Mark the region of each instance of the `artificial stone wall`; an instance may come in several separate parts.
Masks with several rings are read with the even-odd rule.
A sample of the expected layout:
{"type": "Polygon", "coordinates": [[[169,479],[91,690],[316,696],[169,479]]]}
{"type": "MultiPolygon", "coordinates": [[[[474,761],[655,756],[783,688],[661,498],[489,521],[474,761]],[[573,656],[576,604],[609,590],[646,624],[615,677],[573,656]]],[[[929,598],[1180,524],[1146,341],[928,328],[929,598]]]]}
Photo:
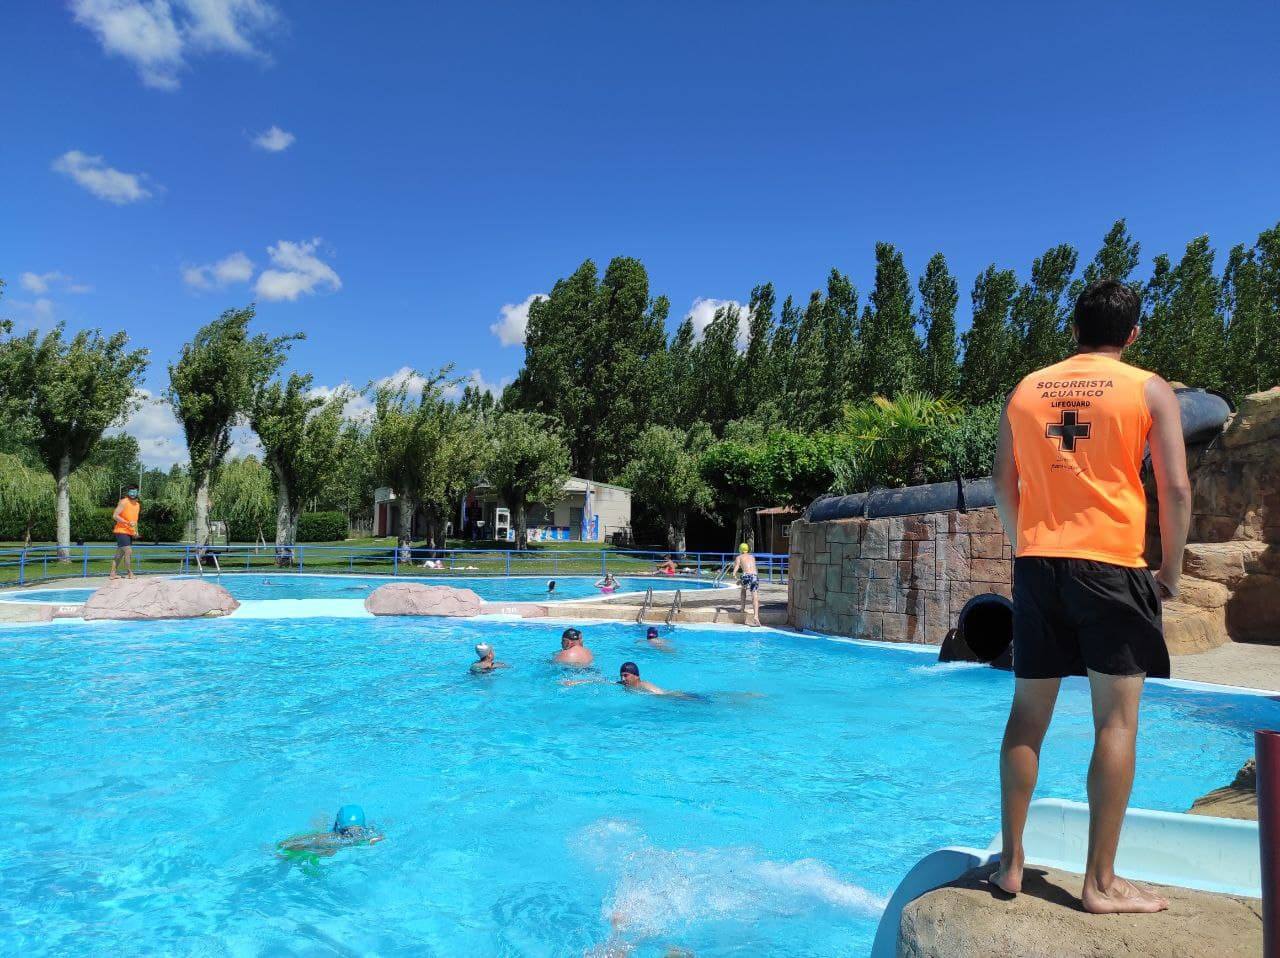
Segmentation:
{"type": "Polygon", "coordinates": [[[941,643],[966,603],[976,595],[991,593],[1011,597],[1012,549],[1002,532],[996,509],[979,509],[964,513],[953,511],[918,516],[814,522],[798,521],[792,525],[789,579],[789,622],[795,628],[888,641],[941,643]]]}

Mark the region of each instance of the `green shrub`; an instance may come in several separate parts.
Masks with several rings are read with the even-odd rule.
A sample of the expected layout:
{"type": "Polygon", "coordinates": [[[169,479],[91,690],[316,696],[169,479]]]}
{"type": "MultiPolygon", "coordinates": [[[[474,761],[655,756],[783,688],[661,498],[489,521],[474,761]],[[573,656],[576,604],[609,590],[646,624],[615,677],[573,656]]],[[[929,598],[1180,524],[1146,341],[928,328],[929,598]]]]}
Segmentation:
{"type": "Polygon", "coordinates": [[[297,542],[318,542],[344,540],[347,536],[348,527],[345,515],[339,511],[324,511],[320,512],[303,513],[298,517],[297,542]]]}

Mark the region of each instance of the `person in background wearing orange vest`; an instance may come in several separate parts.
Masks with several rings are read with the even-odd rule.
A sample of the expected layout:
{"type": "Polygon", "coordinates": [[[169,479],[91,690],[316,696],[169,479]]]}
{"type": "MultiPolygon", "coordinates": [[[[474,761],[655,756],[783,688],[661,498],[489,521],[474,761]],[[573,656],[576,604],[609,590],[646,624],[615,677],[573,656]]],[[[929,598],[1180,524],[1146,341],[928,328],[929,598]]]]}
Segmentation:
{"type": "Polygon", "coordinates": [[[1002,417],[994,474],[1000,519],[1014,550],[1013,629],[1014,697],[1001,751],[1002,853],[991,882],[1009,895],[1021,891],[1024,865],[1023,831],[1038,772],[1039,754],[1063,676],[1088,674],[1096,739],[1087,780],[1091,824],[1081,904],[1091,913],[1153,913],[1169,907],[1165,899],[1114,874],[1114,862],[1134,776],[1139,706],[1145,676],[1169,677],[1170,663],[1161,623],[1161,602],[1177,596],[1192,503],[1178,401],[1170,386],[1158,376],[1122,362],[1121,354],[1139,335],[1140,298],[1132,288],[1113,279],[1091,283],[1075,301],[1073,331],[1079,349],[1072,358],[1027,375],[1010,395],[1002,417]],[[1139,472],[1148,445],[1158,494],[1162,562],[1154,577],[1144,561],[1146,499],[1139,472]]]}
{"type": "Polygon", "coordinates": [[[112,516],[114,521],[113,532],[117,546],[115,555],[112,560],[109,579],[117,579],[117,566],[122,564],[128,578],[135,578],[132,567],[132,543],[138,535],[138,521],[140,513],[139,490],[133,486],[127,490],[126,497],[121,499],[112,516]]]}

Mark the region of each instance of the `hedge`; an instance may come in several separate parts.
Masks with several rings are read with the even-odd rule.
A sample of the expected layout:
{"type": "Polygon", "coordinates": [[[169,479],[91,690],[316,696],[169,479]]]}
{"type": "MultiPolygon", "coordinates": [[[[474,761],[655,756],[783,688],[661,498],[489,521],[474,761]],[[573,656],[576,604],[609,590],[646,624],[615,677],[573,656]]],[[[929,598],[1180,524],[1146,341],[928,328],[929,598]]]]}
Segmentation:
{"type": "Polygon", "coordinates": [[[346,539],[348,531],[346,515],[340,511],[322,511],[320,512],[302,513],[299,517],[296,538],[298,542],[313,542],[338,541],[346,539]]]}

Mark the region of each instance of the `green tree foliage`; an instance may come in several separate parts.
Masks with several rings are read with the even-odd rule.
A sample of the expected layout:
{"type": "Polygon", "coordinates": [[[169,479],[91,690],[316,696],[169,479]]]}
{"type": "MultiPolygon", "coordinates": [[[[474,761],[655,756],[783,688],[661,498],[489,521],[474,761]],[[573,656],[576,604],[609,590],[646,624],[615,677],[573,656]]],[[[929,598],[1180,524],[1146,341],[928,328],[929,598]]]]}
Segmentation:
{"type": "Polygon", "coordinates": [[[961,394],[971,404],[980,404],[1007,393],[1013,386],[1013,356],[1015,337],[1010,322],[1011,303],[1018,287],[1015,274],[1009,270],[998,270],[993,263],[976,278],[972,291],[973,320],[970,330],[964,334],[964,356],[961,368],[961,394]]]}
{"type": "Polygon", "coordinates": [[[1166,378],[1195,386],[1220,389],[1223,384],[1222,372],[1224,324],[1222,309],[1222,289],[1214,270],[1214,254],[1207,236],[1201,236],[1188,244],[1184,256],[1172,272],[1172,288],[1168,305],[1169,334],[1166,342],[1167,352],[1164,360],[1168,365],[1154,370],[1166,378]]]}
{"type": "Polygon", "coordinates": [[[915,385],[920,348],[915,332],[916,320],[912,312],[912,296],[909,278],[900,252],[889,243],[877,243],[875,251],[876,264],[874,288],[870,296],[870,309],[865,315],[861,332],[862,366],[862,395],[891,395],[915,385]]]}
{"type": "Polygon", "coordinates": [[[749,321],[747,343],[740,370],[740,392],[737,406],[743,415],[752,415],[769,400],[772,394],[770,359],[776,300],[772,282],[753,287],[748,308],[749,321]]]}
{"type": "MultiPolygon", "coordinates": [[[[55,507],[58,497],[57,482],[48,470],[12,454],[0,453],[0,528],[7,530],[3,536],[21,539],[24,545],[30,545],[37,527],[44,528],[46,535],[55,529],[55,507]]],[[[88,517],[99,501],[106,484],[104,474],[90,466],[84,466],[71,474],[68,484],[69,512],[78,517],[88,517]]],[[[80,533],[89,536],[95,530],[83,529],[83,519],[78,519],[80,533]]]]}
{"type": "Polygon", "coordinates": [[[623,469],[631,446],[651,414],[664,382],[665,321],[670,306],[664,296],[650,301],[647,272],[639,261],[626,256],[613,259],[598,282],[595,264],[586,260],[571,277],[557,281],[549,296],[530,305],[525,365],[509,393],[512,406],[556,417],[566,429],[574,469],[589,479],[623,469]]]}
{"type": "Polygon", "coordinates": [[[1030,372],[1064,359],[1072,350],[1068,321],[1070,309],[1065,296],[1077,263],[1077,251],[1066,243],[1051,249],[1033,261],[1030,283],[1023,285],[1014,298],[1012,306],[1012,320],[1019,342],[1013,357],[1013,378],[1018,379],[1030,372]]]}
{"type": "Polygon", "coordinates": [[[826,384],[827,394],[825,402],[826,409],[820,414],[821,422],[830,422],[840,407],[855,395],[860,371],[861,355],[858,328],[858,293],[848,276],[833,268],[829,273],[826,298],[822,305],[822,334],[823,352],[822,381],[826,384]]]}
{"type": "Polygon", "coordinates": [[[959,384],[959,356],[955,315],[958,298],[957,282],[949,270],[943,253],[937,253],[931,258],[918,284],[921,300],[920,319],[925,331],[925,340],[920,369],[920,385],[923,390],[935,396],[949,396],[955,394],[959,384]]]}
{"type": "Polygon", "coordinates": [[[693,347],[692,357],[698,389],[697,396],[702,418],[718,436],[727,423],[738,417],[742,378],[742,359],[737,349],[741,316],[740,311],[735,305],[719,307],[704,331],[702,339],[693,347]]]}
{"type": "Polygon", "coordinates": [[[1082,278],[1073,282],[1069,292],[1069,299],[1073,303],[1085,286],[1101,279],[1113,279],[1128,283],[1137,290],[1141,290],[1142,284],[1131,279],[1140,262],[1140,244],[1130,237],[1124,218],[1116,220],[1104,238],[1102,246],[1084,270],[1082,278]]]}
{"type": "Polygon", "coordinates": [[[559,498],[569,473],[570,455],[567,441],[556,422],[545,415],[524,411],[502,413],[496,418],[491,429],[491,443],[484,475],[514,514],[516,523],[516,540],[518,549],[527,548],[527,507],[534,503],[551,504],[559,498]]]}
{"type": "Polygon", "coordinates": [[[1222,287],[1224,306],[1227,321],[1223,387],[1228,394],[1238,397],[1263,389],[1267,380],[1268,366],[1264,331],[1270,328],[1273,336],[1278,328],[1271,324],[1266,293],[1255,251],[1238,245],[1231,250],[1224,271],[1222,287]]]}
{"type": "Polygon", "coordinates": [[[189,473],[195,494],[195,533],[197,544],[207,543],[210,487],[231,446],[231,430],[239,418],[249,413],[256,392],[282,367],[288,347],[301,335],[269,337],[264,334],[249,335],[249,328],[254,316],[254,307],[227,310],[217,319],[198,330],[191,342],[184,345],[178,360],[169,366],[169,385],[166,395],[185,434],[189,457],[189,473]]]}
{"type": "Polygon", "coordinates": [[[246,456],[227,461],[220,468],[211,490],[210,509],[211,515],[226,522],[230,538],[248,538],[256,542],[265,541],[264,530],[272,523],[277,511],[277,503],[275,481],[271,470],[255,457],[246,456]]]}
{"type": "Polygon", "coordinates": [[[314,499],[324,490],[343,450],[338,441],[343,424],[342,411],[350,396],[342,389],[326,398],[313,394],[311,376],[293,373],[284,381],[277,379],[257,387],[249,411],[250,423],[263,445],[265,462],[275,480],[276,488],[274,498],[277,510],[275,540],[278,547],[296,542],[297,522],[303,503],[314,499]]]}
{"type": "Polygon", "coordinates": [[[622,482],[632,490],[634,497],[657,511],[665,524],[668,549],[678,552],[685,552],[687,521],[690,513],[707,511],[712,506],[713,494],[700,469],[700,456],[708,441],[705,426],[687,431],[661,426],[650,426],[641,435],[636,445],[635,457],[623,473],[622,482]]]}
{"type": "Polygon", "coordinates": [[[130,486],[139,486],[142,469],[138,440],[130,435],[122,433],[103,436],[95,446],[85,463],[101,473],[104,492],[98,504],[104,506],[115,506],[130,486]]]}
{"type": "Polygon", "coordinates": [[[0,393],[9,412],[28,424],[32,445],[40,461],[55,479],[57,540],[61,557],[65,559],[70,541],[71,499],[71,475],[84,464],[108,427],[125,419],[147,363],[145,350],[129,350],[126,333],[120,332],[105,338],[97,330],[83,331],[66,340],[62,324],[42,337],[34,330],[22,337],[9,338],[0,343],[0,393]]]}
{"type": "Polygon", "coordinates": [[[1280,222],[1258,236],[1255,251],[1265,309],[1261,322],[1259,337],[1262,345],[1260,363],[1262,370],[1261,378],[1262,388],[1280,385],[1280,222]]]}
{"type": "Polygon", "coordinates": [[[795,393],[795,358],[796,342],[801,315],[795,305],[792,297],[788,296],[783,305],[777,324],[772,333],[770,340],[768,367],[768,379],[769,389],[767,395],[756,408],[756,413],[763,413],[768,408],[770,416],[790,422],[791,400],[795,393]]]}
{"type": "Polygon", "coordinates": [[[657,399],[654,411],[656,420],[670,424],[693,422],[701,413],[700,382],[695,370],[694,352],[696,344],[692,318],[687,316],[679,325],[667,352],[664,391],[657,399]]]}
{"type": "Polygon", "coordinates": [[[447,368],[427,378],[417,374],[374,386],[374,414],[366,445],[376,479],[394,490],[400,501],[400,535],[412,539],[414,513],[422,507],[430,525],[429,537],[437,541],[443,516],[481,476],[485,460],[485,446],[480,419],[446,397],[446,391],[458,384],[447,379],[447,368]],[[417,400],[411,396],[410,385],[422,387],[417,400]]]}

